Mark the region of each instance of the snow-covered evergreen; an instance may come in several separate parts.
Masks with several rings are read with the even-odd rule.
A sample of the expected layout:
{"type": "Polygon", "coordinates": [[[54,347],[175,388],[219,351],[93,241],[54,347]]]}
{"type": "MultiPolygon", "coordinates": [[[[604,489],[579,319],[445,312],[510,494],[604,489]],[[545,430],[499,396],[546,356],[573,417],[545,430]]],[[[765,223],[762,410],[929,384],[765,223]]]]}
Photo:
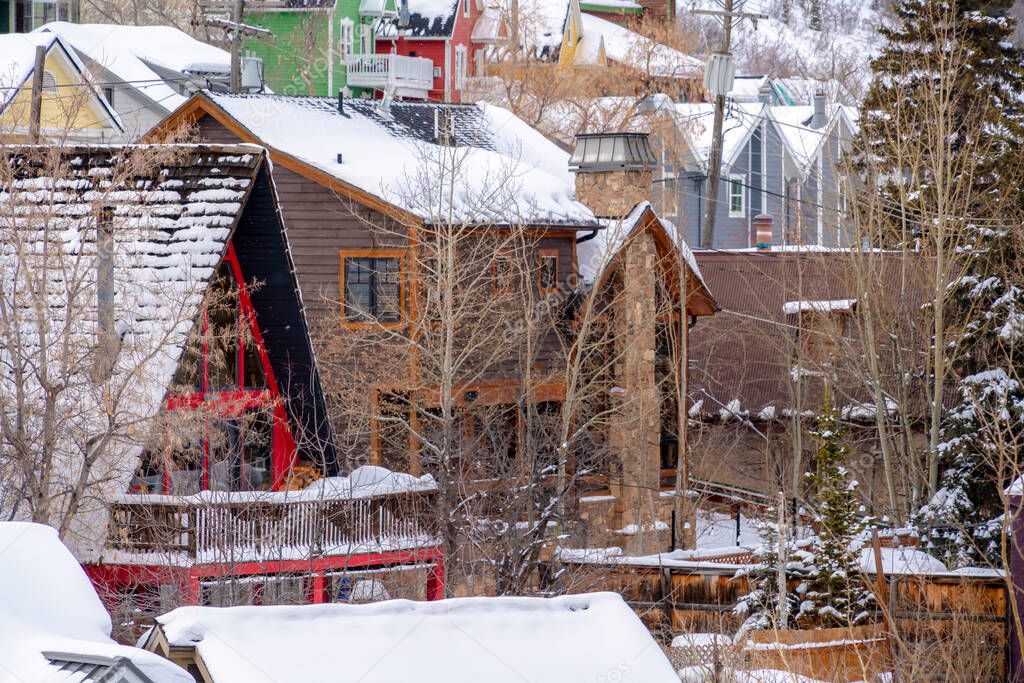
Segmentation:
{"type": "Polygon", "coordinates": [[[816,535],[809,549],[810,555],[806,580],[798,589],[803,598],[795,618],[800,626],[824,628],[854,626],[868,621],[874,608],[874,596],[867,588],[860,573],[858,538],[866,523],[857,513],[859,506],[856,493],[858,483],[844,466],[847,450],[842,441],[843,435],[838,412],[827,401],[812,435],[819,445],[814,458],[815,472],[809,476],[815,487],[813,519],[816,535]]]}

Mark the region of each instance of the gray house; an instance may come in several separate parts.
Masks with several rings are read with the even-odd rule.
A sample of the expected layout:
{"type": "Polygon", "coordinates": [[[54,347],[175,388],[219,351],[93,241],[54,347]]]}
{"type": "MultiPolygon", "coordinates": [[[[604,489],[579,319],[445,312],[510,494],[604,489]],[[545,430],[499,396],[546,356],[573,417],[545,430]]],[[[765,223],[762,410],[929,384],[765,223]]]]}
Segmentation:
{"type": "Polygon", "coordinates": [[[848,150],[857,128],[856,110],[844,105],[827,105],[825,96],[817,94],[811,106],[771,106],[767,114],[783,143],[783,208],[775,215],[777,225],[776,236],[782,239],[777,244],[806,244],[822,246],[848,246],[855,240],[848,222],[850,208],[843,154],[848,150]]]}
{"type": "MultiPolygon", "coordinates": [[[[772,246],[808,245],[837,246],[850,243],[842,228],[846,209],[846,193],[841,190],[846,179],[837,168],[856,128],[855,117],[848,106],[826,104],[826,96],[815,97],[815,104],[808,106],[771,105],[773,99],[764,94],[762,103],[728,101],[723,126],[723,153],[718,192],[713,249],[740,249],[758,246],[752,230],[754,216],[764,213],[773,217],[772,246]]],[[[676,172],[677,220],[689,244],[699,244],[707,198],[707,181],[714,113],[711,103],[684,103],[675,105],[678,126],[688,141],[676,172]]]]}

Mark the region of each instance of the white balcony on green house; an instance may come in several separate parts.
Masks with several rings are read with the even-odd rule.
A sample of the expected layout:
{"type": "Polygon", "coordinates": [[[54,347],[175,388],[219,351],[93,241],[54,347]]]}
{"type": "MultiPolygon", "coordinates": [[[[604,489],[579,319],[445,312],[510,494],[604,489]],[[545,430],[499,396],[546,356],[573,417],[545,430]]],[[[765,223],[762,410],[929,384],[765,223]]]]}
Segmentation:
{"type": "Polygon", "coordinates": [[[357,55],[346,55],[345,62],[347,69],[347,86],[352,87],[385,90],[392,86],[394,95],[408,98],[425,99],[433,84],[434,72],[433,62],[427,58],[388,54],[357,55]]]}

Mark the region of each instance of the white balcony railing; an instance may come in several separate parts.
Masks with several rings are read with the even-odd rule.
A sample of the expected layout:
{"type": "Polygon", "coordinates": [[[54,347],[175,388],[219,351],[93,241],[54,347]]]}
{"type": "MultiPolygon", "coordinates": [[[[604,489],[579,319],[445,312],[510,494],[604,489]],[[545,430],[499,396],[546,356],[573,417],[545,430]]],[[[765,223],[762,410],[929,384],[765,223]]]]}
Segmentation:
{"type": "Polygon", "coordinates": [[[372,55],[348,55],[345,59],[347,70],[347,84],[351,87],[385,89],[389,86],[393,86],[396,94],[401,96],[425,98],[433,85],[433,63],[430,59],[391,54],[376,54],[372,55]]]}

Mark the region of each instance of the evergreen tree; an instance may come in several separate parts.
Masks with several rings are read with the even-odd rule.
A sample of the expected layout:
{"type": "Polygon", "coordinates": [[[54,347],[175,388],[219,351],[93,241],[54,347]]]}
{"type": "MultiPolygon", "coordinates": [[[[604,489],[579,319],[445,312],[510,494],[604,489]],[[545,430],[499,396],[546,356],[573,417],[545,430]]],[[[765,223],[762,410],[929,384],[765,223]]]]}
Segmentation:
{"type": "Polygon", "coordinates": [[[800,588],[804,598],[796,618],[798,625],[824,628],[854,626],[868,621],[875,599],[860,576],[858,538],[865,524],[855,513],[859,506],[856,496],[857,482],[851,478],[844,465],[847,449],[842,443],[843,436],[838,413],[827,399],[812,435],[819,445],[813,460],[816,472],[809,476],[815,488],[815,504],[813,519],[816,536],[810,548],[811,560],[806,581],[800,588]]]}
{"type": "MultiPolygon", "coordinates": [[[[740,634],[752,630],[768,630],[778,628],[779,594],[778,569],[781,561],[780,554],[778,525],[770,521],[757,521],[760,542],[753,552],[755,563],[738,571],[736,577],[747,577],[751,587],[750,592],[740,598],[734,610],[737,614],[745,615],[746,619],[740,629],[740,634]]],[[[794,543],[787,539],[786,548],[786,574],[789,579],[805,577],[806,571],[803,561],[807,558],[806,553],[797,549],[794,543]]],[[[796,615],[800,601],[797,592],[786,592],[787,615],[796,615]]]]}
{"type": "Polygon", "coordinates": [[[970,180],[971,190],[960,192],[957,202],[959,213],[972,216],[992,216],[1006,201],[1005,186],[1019,187],[1022,174],[1019,149],[1024,137],[1024,110],[1018,105],[1024,89],[1024,56],[1012,42],[1015,22],[1003,15],[1010,2],[985,2],[978,0],[897,0],[893,9],[893,21],[879,27],[884,46],[871,64],[873,78],[862,106],[861,125],[851,158],[856,168],[882,191],[882,200],[897,236],[906,220],[918,231],[928,222],[927,207],[935,207],[933,170],[940,165],[970,180]],[[949,133],[942,148],[921,131],[934,130],[936,106],[949,114],[949,133]]]}
{"type": "Polygon", "coordinates": [[[1004,228],[994,229],[973,227],[966,249],[970,255],[966,273],[951,285],[952,307],[966,320],[957,343],[971,351],[957,365],[960,376],[959,401],[948,413],[943,424],[940,454],[945,467],[938,492],[913,520],[926,547],[949,565],[960,566],[982,562],[999,562],[1002,503],[1000,492],[1021,470],[1015,456],[1024,446],[1024,390],[1014,368],[1024,366],[1024,292],[1011,281],[1020,231],[1004,228]]]}

